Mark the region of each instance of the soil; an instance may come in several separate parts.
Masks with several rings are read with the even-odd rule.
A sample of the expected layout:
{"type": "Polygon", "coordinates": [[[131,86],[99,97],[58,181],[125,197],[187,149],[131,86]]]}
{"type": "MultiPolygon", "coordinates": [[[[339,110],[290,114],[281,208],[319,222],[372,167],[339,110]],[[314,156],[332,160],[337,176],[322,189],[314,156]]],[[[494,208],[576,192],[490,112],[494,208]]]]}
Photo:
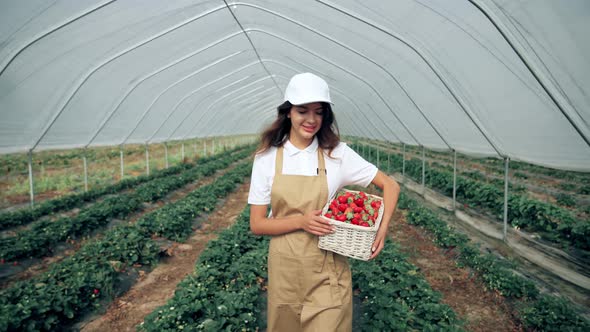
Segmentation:
{"type": "Polygon", "coordinates": [[[461,319],[466,321],[465,328],[470,331],[521,331],[522,329],[513,317],[503,297],[495,292],[486,290],[482,282],[476,279],[470,269],[457,267],[453,258],[455,253],[451,250],[445,250],[438,247],[433,243],[432,237],[423,230],[417,227],[408,224],[405,217],[406,211],[395,211],[394,219],[390,225],[390,233],[393,240],[402,245],[402,251],[409,255],[408,260],[419,268],[426,279],[434,290],[440,292],[443,296],[442,302],[451,306],[461,319]]]}
{"type": "Polygon", "coordinates": [[[216,238],[218,232],[231,226],[241,212],[247,201],[249,182],[240,186],[238,190],[229,195],[225,201],[224,207],[217,208],[202,225],[185,243],[175,243],[169,252],[170,257],[163,259],[155,269],[139,278],[137,282],[122,296],[114,300],[104,315],[97,317],[81,328],[82,331],[135,331],[137,325],[141,323],[146,316],[173,296],[177,285],[183,278],[194,270],[195,264],[200,254],[205,248],[208,242],[216,238]]]}

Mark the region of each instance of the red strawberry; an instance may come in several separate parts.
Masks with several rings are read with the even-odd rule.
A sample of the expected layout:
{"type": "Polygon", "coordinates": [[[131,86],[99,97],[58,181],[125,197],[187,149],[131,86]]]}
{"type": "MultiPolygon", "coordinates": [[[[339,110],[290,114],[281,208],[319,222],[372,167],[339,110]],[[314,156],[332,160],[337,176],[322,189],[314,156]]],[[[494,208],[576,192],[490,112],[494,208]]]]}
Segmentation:
{"type": "Polygon", "coordinates": [[[355,200],[355,203],[356,205],[361,207],[364,206],[364,200],[361,198],[359,198],[355,200]]]}
{"type": "Polygon", "coordinates": [[[98,289],[94,289],[93,292],[96,296],[97,295],[99,294],[99,290],[98,289]]]}
{"type": "Polygon", "coordinates": [[[345,220],[346,222],[346,215],[342,214],[337,216],[336,215],[336,220],[344,222],[345,220]]]}
{"type": "Polygon", "coordinates": [[[360,226],[369,227],[369,223],[365,221],[364,221],[360,223],[360,226]]]}
{"type": "Polygon", "coordinates": [[[353,218],[351,223],[355,225],[359,225],[360,221],[358,219],[354,218],[353,218]]]}
{"type": "Polygon", "coordinates": [[[376,208],[378,208],[377,201],[371,201],[371,207],[376,208]]]}
{"type": "Polygon", "coordinates": [[[324,216],[327,218],[332,218],[332,214],[330,213],[326,213],[324,216]]]}
{"type": "Polygon", "coordinates": [[[348,208],[348,205],[346,204],[339,204],[338,209],[339,210],[343,212],[348,208]]]}
{"type": "Polygon", "coordinates": [[[345,196],[341,196],[339,197],[338,198],[338,202],[342,204],[345,203],[349,202],[348,201],[348,198],[345,196]]]}
{"type": "Polygon", "coordinates": [[[353,207],[353,212],[356,213],[361,213],[364,209],[361,207],[355,207],[354,209],[353,207]]]}

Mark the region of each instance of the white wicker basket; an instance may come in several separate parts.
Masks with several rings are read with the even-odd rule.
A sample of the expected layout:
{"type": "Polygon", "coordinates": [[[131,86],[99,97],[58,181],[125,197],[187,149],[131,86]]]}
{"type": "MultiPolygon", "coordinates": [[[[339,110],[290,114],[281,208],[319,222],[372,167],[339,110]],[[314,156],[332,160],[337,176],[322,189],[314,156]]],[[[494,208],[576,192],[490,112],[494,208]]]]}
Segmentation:
{"type": "MultiPolygon", "coordinates": [[[[318,248],[328,250],[351,258],[363,260],[368,260],[372,253],[371,248],[373,244],[375,237],[383,216],[384,206],[383,204],[380,205],[377,219],[373,227],[368,227],[350,224],[332,219],[323,216],[329,208],[330,202],[328,202],[322,211],[322,218],[328,220],[331,224],[335,226],[335,232],[330,234],[319,237],[318,248]]],[[[368,194],[366,195],[382,201],[381,197],[368,194]]],[[[346,190],[355,193],[359,191],[346,190]]]]}

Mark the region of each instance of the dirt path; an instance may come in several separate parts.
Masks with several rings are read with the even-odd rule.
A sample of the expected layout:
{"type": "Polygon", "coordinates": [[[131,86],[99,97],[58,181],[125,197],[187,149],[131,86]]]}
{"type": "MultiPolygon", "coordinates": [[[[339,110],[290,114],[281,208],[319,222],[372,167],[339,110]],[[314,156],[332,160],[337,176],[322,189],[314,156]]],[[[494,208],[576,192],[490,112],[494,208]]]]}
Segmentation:
{"type": "Polygon", "coordinates": [[[421,229],[407,223],[405,217],[406,211],[395,211],[394,220],[390,225],[390,233],[394,240],[402,245],[402,250],[409,255],[408,260],[419,268],[433,289],[443,294],[442,301],[452,307],[459,316],[466,321],[466,329],[470,331],[519,331],[523,330],[515,322],[502,296],[490,291],[486,291],[484,285],[478,280],[473,277],[468,269],[456,267],[452,252],[447,252],[434,244],[431,236],[421,229]]]}
{"type": "Polygon", "coordinates": [[[217,233],[233,224],[235,220],[246,204],[249,187],[249,181],[239,187],[236,191],[230,194],[222,204],[223,208],[219,208],[214,211],[186,243],[176,243],[170,251],[171,256],[161,260],[157,267],[148,274],[141,276],[135,285],[121,297],[115,299],[104,314],[87,324],[80,329],[87,332],[94,331],[135,331],[135,327],[143,321],[144,317],[163,304],[173,296],[176,286],[185,276],[193,271],[198,257],[209,241],[217,237],[217,233]]]}
{"type": "MultiPolygon", "coordinates": [[[[440,248],[434,244],[432,236],[426,231],[418,227],[408,224],[406,220],[407,210],[396,209],[390,223],[389,234],[394,241],[401,245],[401,250],[408,255],[408,261],[417,266],[433,289],[442,294],[442,302],[448,305],[466,322],[465,327],[467,331],[523,331],[512,315],[503,297],[495,292],[485,290],[484,284],[475,278],[469,268],[459,268],[453,258],[454,253],[440,248]]],[[[371,186],[365,190],[376,195],[380,194],[371,186]]]]}

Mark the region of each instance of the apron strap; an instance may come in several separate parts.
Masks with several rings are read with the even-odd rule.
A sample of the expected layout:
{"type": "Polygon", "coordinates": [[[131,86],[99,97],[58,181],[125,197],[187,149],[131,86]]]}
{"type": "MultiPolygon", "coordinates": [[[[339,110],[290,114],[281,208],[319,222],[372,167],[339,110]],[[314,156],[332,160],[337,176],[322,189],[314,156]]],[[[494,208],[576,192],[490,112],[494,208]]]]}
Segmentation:
{"type": "Polygon", "coordinates": [[[318,157],[318,165],[317,174],[320,176],[325,176],[327,173],[327,171],[325,167],[325,163],[323,149],[322,149],[318,147],[317,149],[318,157]]]}
{"type": "Polygon", "coordinates": [[[283,146],[281,146],[277,148],[275,164],[275,175],[282,175],[283,157],[283,146]]]}

